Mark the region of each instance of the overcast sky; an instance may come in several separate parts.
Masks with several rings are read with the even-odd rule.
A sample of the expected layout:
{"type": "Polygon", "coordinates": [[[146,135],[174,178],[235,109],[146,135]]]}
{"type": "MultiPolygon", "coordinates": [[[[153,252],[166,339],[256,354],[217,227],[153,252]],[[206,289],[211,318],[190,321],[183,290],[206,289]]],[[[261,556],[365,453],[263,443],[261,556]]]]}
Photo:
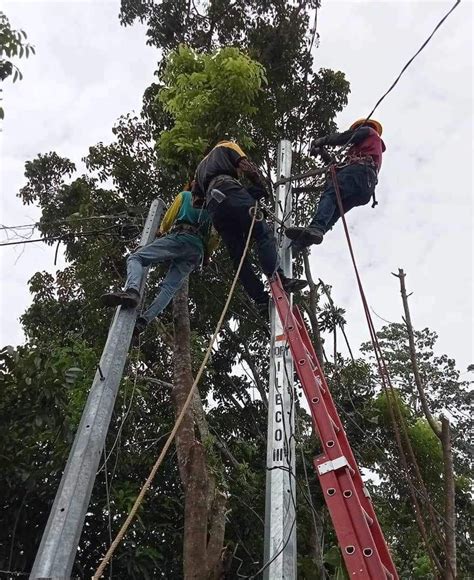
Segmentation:
{"type": "MultiPolygon", "coordinates": [[[[438,351],[455,357],[462,372],[473,358],[472,129],[472,3],[462,2],[373,116],[383,122],[386,149],[377,192],[379,204],[375,210],[368,206],[351,211],[348,220],[369,303],[377,314],[390,321],[400,321],[402,311],[398,282],[390,273],[402,266],[406,271],[413,322],[418,329],[427,326],[439,333],[438,351]]],[[[1,194],[1,224],[13,225],[27,223],[40,217],[35,207],[23,207],[16,195],[23,182],[24,161],[53,150],[79,164],[91,144],[112,141],[111,128],[119,115],[140,108],[142,93],[153,79],[158,51],[145,45],[145,30],[139,25],[123,29],[118,22],[119,1],[68,2],[14,1],[2,3],[13,27],[25,29],[38,54],[21,63],[24,81],[4,87],[5,120],[2,133],[1,194]]],[[[454,1],[340,2],[336,0],[324,0],[318,15],[319,47],[314,49],[315,65],[344,71],[352,86],[348,107],[337,117],[341,129],[368,112],[454,1]]],[[[1,344],[17,344],[23,340],[19,318],[31,301],[26,282],[38,269],[55,273],[54,250],[39,243],[0,248],[1,306],[1,344]]],[[[312,253],[313,275],[333,285],[334,301],[347,310],[348,334],[354,348],[369,337],[340,223],[312,253]]],[[[375,317],[377,328],[384,322],[375,317]]]]}

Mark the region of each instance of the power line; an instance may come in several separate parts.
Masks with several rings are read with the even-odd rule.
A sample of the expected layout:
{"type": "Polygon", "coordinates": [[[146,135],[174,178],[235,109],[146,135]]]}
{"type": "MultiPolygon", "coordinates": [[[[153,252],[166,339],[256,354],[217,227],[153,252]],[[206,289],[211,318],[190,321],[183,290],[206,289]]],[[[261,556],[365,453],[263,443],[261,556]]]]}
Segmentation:
{"type": "Polygon", "coordinates": [[[87,221],[111,219],[119,219],[125,217],[131,217],[125,212],[115,215],[106,215],[66,218],[62,220],[56,220],[49,222],[31,222],[27,224],[11,225],[0,224],[0,230],[6,230],[29,229],[36,229],[47,226],[57,225],[87,221]]]}
{"type": "Polygon", "coordinates": [[[366,118],[366,120],[369,120],[375,111],[382,102],[395,87],[404,73],[415,59],[423,50],[430,41],[436,32],[441,26],[444,22],[449,16],[457,7],[460,4],[461,0],[457,0],[452,7],[438,23],[430,35],[421,46],[418,50],[409,60],[404,66],[399,74],[395,80],[386,92],[380,98],[375,105],[372,110],[366,118]]]}
{"type": "Polygon", "coordinates": [[[21,245],[31,243],[44,242],[48,242],[62,240],[66,240],[72,237],[86,237],[95,235],[99,235],[110,231],[117,228],[117,225],[113,225],[105,228],[83,232],[71,232],[60,236],[46,237],[31,239],[24,240],[12,242],[4,242],[0,243],[0,247],[5,246],[21,245]]]}

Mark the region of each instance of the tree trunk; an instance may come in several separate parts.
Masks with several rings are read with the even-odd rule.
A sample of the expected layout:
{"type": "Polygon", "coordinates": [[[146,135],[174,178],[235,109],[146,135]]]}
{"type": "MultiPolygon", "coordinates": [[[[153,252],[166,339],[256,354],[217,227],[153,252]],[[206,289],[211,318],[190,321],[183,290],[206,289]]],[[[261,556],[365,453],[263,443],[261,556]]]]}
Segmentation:
{"type": "Polygon", "coordinates": [[[426,418],[431,428],[437,437],[441,439],[441,429],[433,417],[429,409],[421,377],[419,371],[416,354],[414,334],[408,303],[408,298],[405,285],[405,274],[403,269],[399,269],[399,274],[392,274],[400,280],[400,288],[405,316],[404,320],[407,330],[408,335],[410,356],[415,382],[420,398],[421,405],[426,418]]]}
{"type": "Polygon", "coordinates": [[[405,316],[404,320],[408,334],[410,358],[414,377],[424,415],[435,435],[440,439],[443,456],[443,477],[445,497],[445,521],[444,548],[446,561],[444,575],[445,580],[456,580],[456,554],[455,531],[456,520],[455,515],[455,495],[453,461],[449,420],[444,417],[441,418],[441,427],[432,415],[429,409],[424,387],[419,370],[417,359],[414,334],[408,303],[408,296],[406,291],[404,270],[399,268],[398,274],[392,274],[400,280],[400,288],[405,316]]]}
{"type": "Polygon", "coordinates": [[[453,458],[451,444],[451,437],[449,420],[442,416],[442,440],[441,438],[443,453],[444,475],[445,507],[445,545],[446,567],[445,580],[455,580],[457,572],[456,569],[457,564],[456,559],[456,537],[455,491],[453,463],[453,458]]]}
{"type": "MultiPolygon", "coordinates": [[[[217,492],[214,478],[209,474],[204,446],[196,436],[195,421],[196,416],[201,436],[209,432],[202,406],[195,396],[193,404],[189,406],[176,436],[176,445],[180,477],[183,485],[185,498],[184,515],[183,564],[184,580],[212,580],[218,578],[221,572],[225,524],[225,515],[226,497],[221,493],[217,492]]],[[[193,383],[190,341],[190,325],[188,305],[188,285],[187,280],[175,297],[173,303],[174,329],[174,374],[173,397],[176,417],[180,413],[193,383]]]]}

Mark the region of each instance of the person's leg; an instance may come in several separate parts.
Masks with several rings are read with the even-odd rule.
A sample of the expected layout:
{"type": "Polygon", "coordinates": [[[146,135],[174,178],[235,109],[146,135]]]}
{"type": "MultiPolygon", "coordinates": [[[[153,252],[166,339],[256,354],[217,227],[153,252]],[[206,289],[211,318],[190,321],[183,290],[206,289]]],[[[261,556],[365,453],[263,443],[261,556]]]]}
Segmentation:
{"type": "Polygon", "coordinates": [[[127,260],[127,277],[125,285],[125,290],[133,289],[139,293],[139,290],[144,268],[150,265],[165,262],[173,259],[181,253],[182,248],[176,236],[165,236],[155,240],[150,244],[146,245],[130,255],[127,260]]]}
{"type": "Polygon", "coordinates": [[[147,310],[142,314],[141,318],[145,320],[147,324],[160,314],[167,306],[182,285],[186,277],[199,265],[201,258],[201,253],[193,246],[184,242],[183,244],[187,245],[189,250],[189,254],[173,259],[164,280],[159,284],[160,290],[147,310]]]}
{"type": "MultiPolygon", "coordinates": [[[[238,268],[245,246],[246,239],[245,232],[242,231],[237,220],[232,221],[218,216],[214,222],[214,226],[220,235],[233,262],[234,268],[238,268]]],[[[263,283],[256,274],[247,255],[244,259],[241,269],[239,278],[246,291],[253,300],[257,303],[268,303],[268,295],[265,290],[263,283]]],[[[225,214],[226,218],[230,214],[225,214]]]]}
{"type": "Polygon", "coordinates": [[[171,260],[178,255],[181,250],[181,246],[176,240],[176,236],[172,235],[157,239],[151,243],[141,248],[129,256],[127,260],[127,278],[125,286],[125,291],[107,293],[102,296],[102,300],[105,306],[115,307],[119,305],[132,308],[137,306],[140,298],[139,291],[144,267],[154,264],[165,262],[171,260]]]}
{"type": "MultiPolygon", "coordinates": [[[[354,165],[347,168],[343,171],[338,179],[340,186],[340,190],[343,209],[345,214],[355,207],[367,204],[370,200],[372,193],[372,188],[371,183],[368,179],[366,167],[360,165],[354,165]]],[[[331,229],[340,217],[339,207],[337,206],[336,210],[327,225],[327,230],[331,229]]]]}
{"type": "Polygon", "coordinates": [[[333,218],[334,214],[338,211],[337,202],[335,191],[332,181],[327,183],[322,194],[316,211],[308,227],[316,229],[324,233],[327,231],[328,224],[333,218]]]}
{"type": "MultiPolygon", "coordinates": [[[[340,213],[333,181],[330,178],[322,195],[316,212],[311,222],[307,228],[289,228],[286,233],[287,237],[294,240],[293,244],[297,252],[298,251],[312,244],[318,244],[322,242],[324,234],[331,229],[340,217],[340,213]]],[[[344,212],[346,213],[356,206],[366,204],[370,199],[371,194],[366,168],[361,165],[350,165],[337,172],[336,176],[344,212]]]]}
{"type": "Polygon", "coordinates": [[[269,225],[263,220],[259,222],[255,222],[252,236],[256,243],[258,257],[262,270],[267,277],[271,277],[276,271],[279,265],[279,259],[277,249],[276,241],[269,225]]]}
{"type": "MultiPolygon", "coordinates": [[[[307,282],[297,279],[287,278],[279,266],[279,259],[276,240],[268,224],[263,220],[261,221],[255,221],[252,233],[252,237],[255,241],[257,246],[257,253],[261,267],[265,275],[270,278],[278,271],[285,291],[289,293],[299,291],[307,286],[307,282]]],[[[243,240],[247,239],[249,229],[252,222],[252,217],[250,210],[255,207],[255,201],[244,188],[230,199],[233,205],[233,217],[239,221],[241,230],[243,233],[243,240]]],[[[259,282],[259,287],[264,293],[266,302],[268,302],[268,295],[264,290],[261,280],[257,278],[259,282]]],[[[257,301],[263,303],[263,293],[262,300],[257,301]]]]}
{"type": "Polygon", "coordinates": [[[291,227],[286,229],[285,235],[293,241],[292,246],[296,253],[313,244],[320,244],[323,240],[324,234],[327,230],[327,224],[337,210],[337,203],[334,189],[331,181],[328,181],[322,194],[316,211],[311,221],[307,227],[291,227]]]}

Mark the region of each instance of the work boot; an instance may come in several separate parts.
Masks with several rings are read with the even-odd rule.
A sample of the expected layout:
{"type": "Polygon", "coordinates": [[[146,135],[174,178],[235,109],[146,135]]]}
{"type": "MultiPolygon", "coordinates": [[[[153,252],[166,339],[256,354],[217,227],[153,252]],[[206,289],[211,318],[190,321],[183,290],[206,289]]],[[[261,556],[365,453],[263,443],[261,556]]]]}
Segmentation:
{"type": "Polygon", "coordinates": [[[148,323],[144,317],[141,316],[137,318],[133,332],[131,342],[132,346],[138,346],[139,342],[140,336],[145,330],[148,324],[148,323]]]}
{"type": "Polygon", "coordinates": [[[128,290],[114,292],[105,294],[101,296],[102,303],[108,307],[124,306],[126,308],[132,308],[136,307],[139,303],[140,299],[140,295],[136,290],[132,289],[126,289],[128,290]]]}
{"type": "Polygon", "coordinates": [[[278,272],[282,283],[283,288],[287,294],[301,291],[303,289],[308,285],[308,281],[294,278],[289,278],[285,276],[282,272],[278,272]]]}
{"type": "Polygon", "coordinates": [[[318,228],[309,226],[311,227],[305,228],[293,227],[285,229],[285,235],[290,239],[297,242],[299,247],[303,246],[306,247],[315,244],[321,244],[324,236],[324,232],[318,228]]]}

